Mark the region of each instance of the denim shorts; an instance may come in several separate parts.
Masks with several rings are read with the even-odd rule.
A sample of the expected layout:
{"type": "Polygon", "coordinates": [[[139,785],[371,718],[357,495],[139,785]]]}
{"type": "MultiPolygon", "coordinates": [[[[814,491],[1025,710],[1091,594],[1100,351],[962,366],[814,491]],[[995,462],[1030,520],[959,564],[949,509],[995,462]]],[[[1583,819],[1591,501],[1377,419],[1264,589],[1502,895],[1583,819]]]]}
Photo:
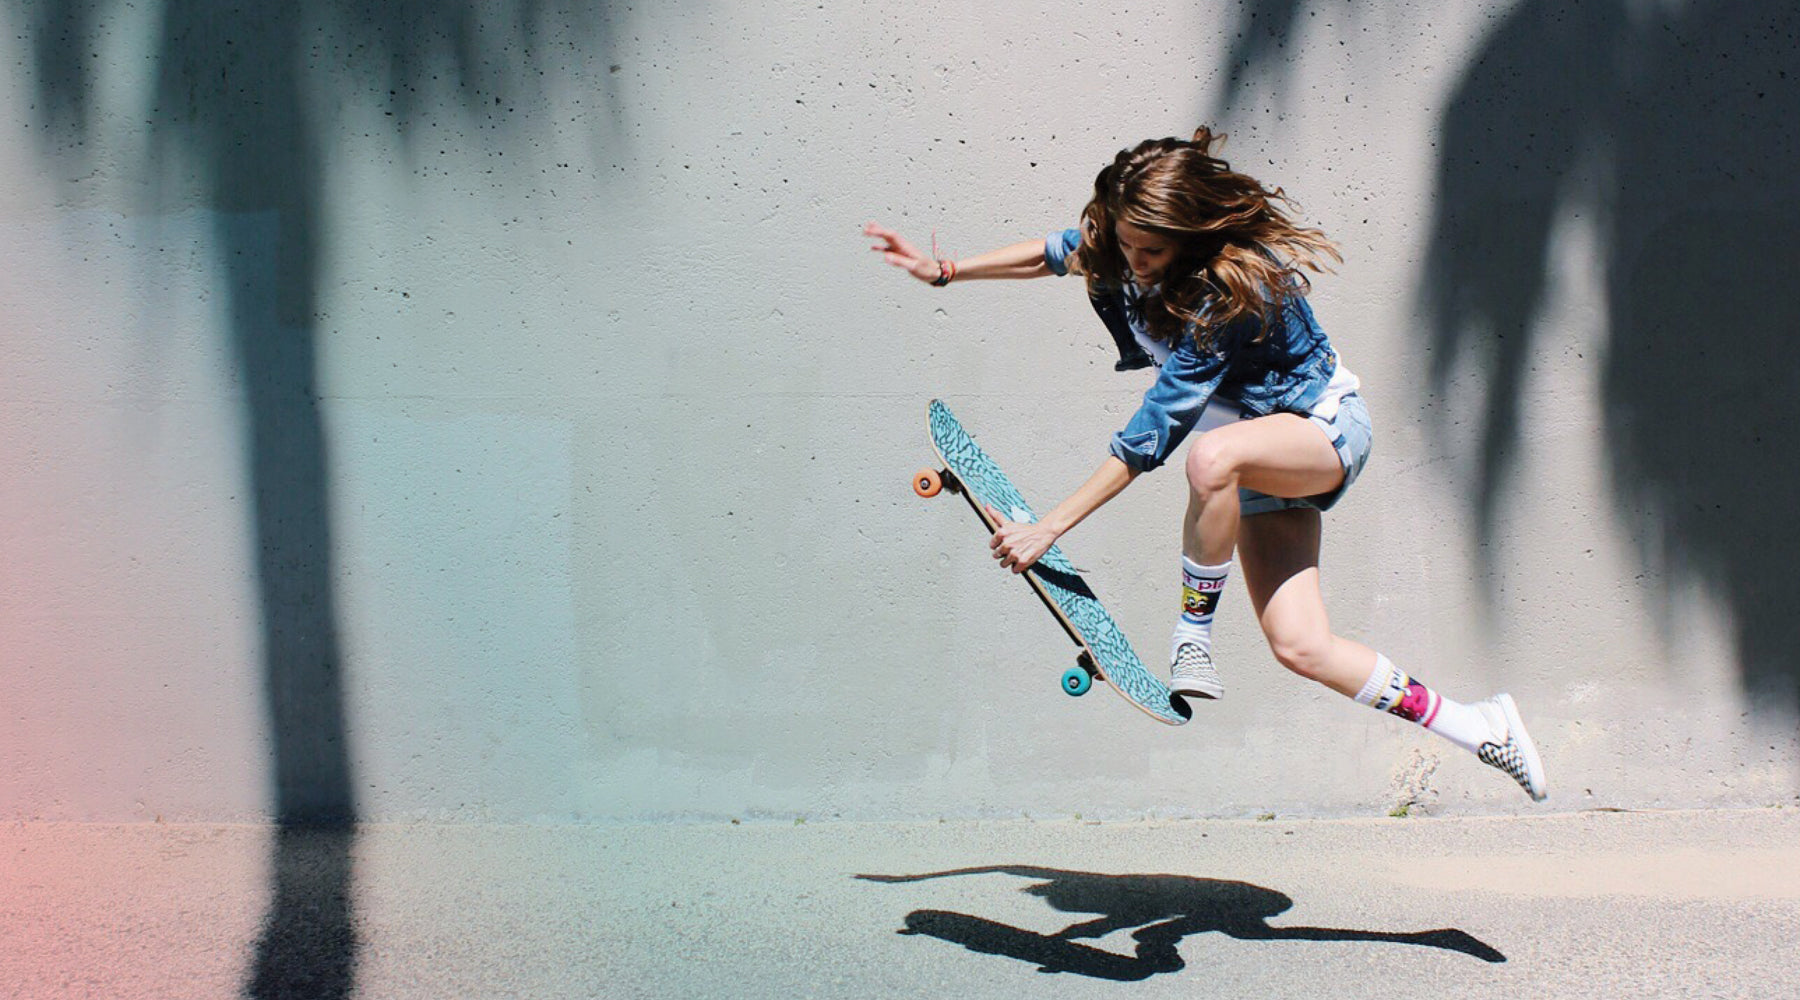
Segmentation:
{"type": "MultiPolygon", "coordinates": [[[[1359,476],[1368,461],[1372,444],[1372,427],[1366,404],[1357,392],[1351,391],[1335,401],[1335,406],[1324,405],[1305,415],[1310,422],[1321,429],[1336,451],[1345,476],[1337,488],[1327,493],[1302,498],[1281,498],[1248,489],[1240,489],[1240,515],[1246,517],[1286,509],[1313,509],[1323,512],[1333,507],[1359,476]]],[[[1214,428],[1235,420],[1249,418],[1228,401],[1215,400],[1206,410],[1195,429],[1201,431],[1214,428]]]]}

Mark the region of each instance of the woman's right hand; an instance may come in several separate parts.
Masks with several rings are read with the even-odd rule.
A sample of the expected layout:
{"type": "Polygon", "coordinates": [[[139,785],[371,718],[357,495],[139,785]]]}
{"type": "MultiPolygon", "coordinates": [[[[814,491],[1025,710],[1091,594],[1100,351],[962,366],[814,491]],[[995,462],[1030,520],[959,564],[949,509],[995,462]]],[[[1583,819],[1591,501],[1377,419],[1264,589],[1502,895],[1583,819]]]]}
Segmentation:
{"type": "Polygon", "coordinates": [[[870,248],[882,254],[887,262],[906,271],[919,280],[929,284],[940,277],[940,265],[934,258],[921,252],[897,233],[870,221],[864,226],[863,235],[880,240],[870,248]]]}
{"type": "Polygon", "coordinates": [[[985,506],[997,526],[990,542],[993,557],[1004,567],[1016,575],[1024,572],[1036,563],[1056,542],[1061,533],[1045,523],[1036,521],[1010,522],[991,505],[985,506]]]}

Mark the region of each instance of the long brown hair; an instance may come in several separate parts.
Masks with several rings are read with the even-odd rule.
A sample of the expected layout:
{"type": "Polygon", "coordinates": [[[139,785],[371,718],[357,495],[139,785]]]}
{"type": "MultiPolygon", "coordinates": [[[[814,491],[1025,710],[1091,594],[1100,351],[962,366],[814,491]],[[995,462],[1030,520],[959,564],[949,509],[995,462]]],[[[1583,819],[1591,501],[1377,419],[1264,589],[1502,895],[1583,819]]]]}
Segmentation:
{"type": "Polygon", "coordinates": [[[1279,187],[1271,191],[1250,176],[1235,172],[1214,151],[1226,138],[1201,127],[1189,142],[1173,138],[1148,140],[1122,152],[1096,176],[1094,196],[1083,211],[1080,264],[1091,294],[1125,284],[1125,259],[1116,239],[1114,223],[1123,221],[1168,238],[1177,250],[1162,279],[1160,293],[1144,302],[1144,316],[1151,335],[1168,343],[1193,323],[1197,342],[1204,346],[1219,328],[1250,315],[1267,321],[1287,302],[1305,294],[1310,286],[1300,267],[1322,272],[1328,269],[1325,259],[1342,260],[1334,244],[1318,229],[1301,228],[1278,205],[1294,205],[1279,187]]]}

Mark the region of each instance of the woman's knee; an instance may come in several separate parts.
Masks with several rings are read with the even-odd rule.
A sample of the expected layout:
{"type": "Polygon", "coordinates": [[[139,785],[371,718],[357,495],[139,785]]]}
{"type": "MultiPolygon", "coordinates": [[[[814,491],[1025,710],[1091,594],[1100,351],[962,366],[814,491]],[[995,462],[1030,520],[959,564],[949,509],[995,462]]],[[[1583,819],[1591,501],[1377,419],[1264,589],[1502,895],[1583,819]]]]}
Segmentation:
{"type": "Polygon", "coordinates": [[[1204,497],[1230,489],[1236,489],[1239,470],[1235,451],[1225,436],[1215,432],[1202,435],[1190,448],[1186,462],[1186,473],[1190,486],[1196,494],[1204,497]]]}
{"type": "Polygon", "coordinates": [[[1282,665],[1299,676],[1321,682],[1327,674],[1334,639],[1327,628],[1296,628],[1268,632],[1266,636],[1272,653],[1282,665]]]}

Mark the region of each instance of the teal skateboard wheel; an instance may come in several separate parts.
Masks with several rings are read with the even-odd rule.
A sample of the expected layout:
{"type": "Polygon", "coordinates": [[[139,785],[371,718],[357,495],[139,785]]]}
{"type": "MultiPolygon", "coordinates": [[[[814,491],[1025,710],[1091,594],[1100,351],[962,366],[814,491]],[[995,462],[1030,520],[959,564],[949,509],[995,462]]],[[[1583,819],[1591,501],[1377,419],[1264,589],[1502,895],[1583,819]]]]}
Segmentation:
{"type": "Polygon", "coordinates": [[[1093,679],[1086,669],[1078,666],[1071,668],[1065,672],[1062,678],[1062,687],[1065,693],[1073,697],[1078,697],[1087,693],[1091,688],[1093,679]]]}

